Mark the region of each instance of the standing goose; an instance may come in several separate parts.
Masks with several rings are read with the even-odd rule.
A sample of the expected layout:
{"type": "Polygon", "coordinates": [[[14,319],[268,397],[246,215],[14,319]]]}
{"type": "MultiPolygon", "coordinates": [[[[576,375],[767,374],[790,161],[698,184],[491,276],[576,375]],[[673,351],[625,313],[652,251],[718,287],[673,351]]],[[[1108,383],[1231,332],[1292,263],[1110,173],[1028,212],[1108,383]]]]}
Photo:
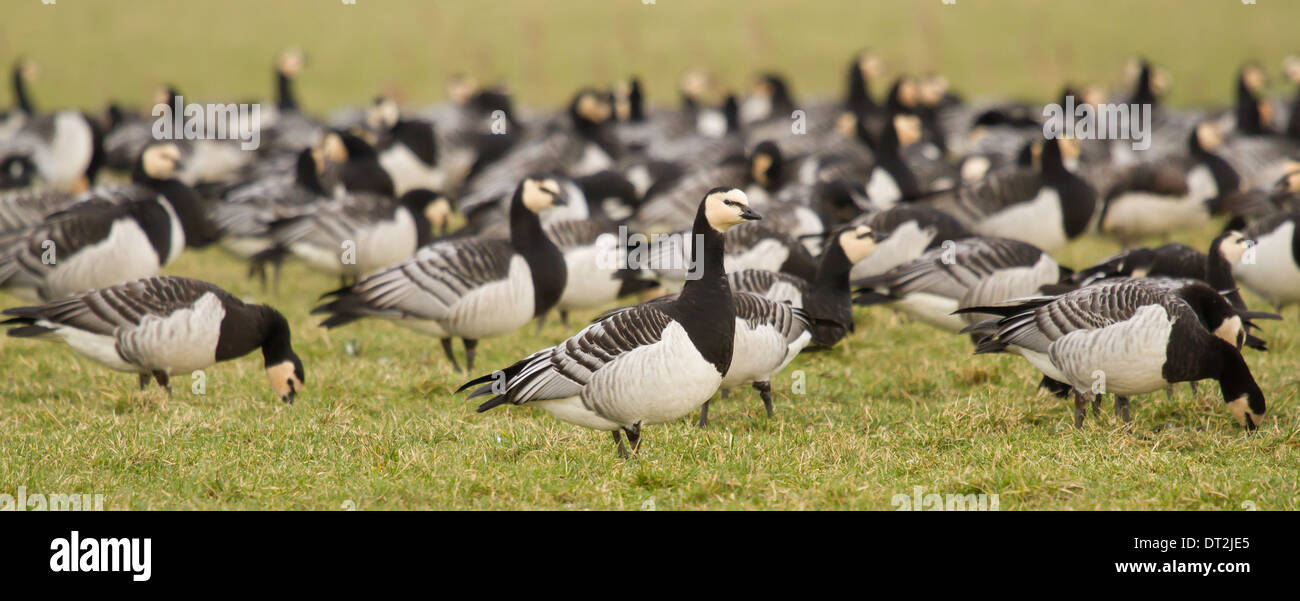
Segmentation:
{"type": "Polygon", "coordinates": [[[1240,283],[1272,305],[1280,311],[1287,306],[1300,303],[1300,236],[1296,233],[1300,225],[1300,212],[1278,214],[1255,222],[1245,229],[1243,235],[1256,243],[1248,252],[1249,256],[1234,265],[1234,274],[1240,283]]]}
{"type": "Polygon", "coordinates": [[[743,190],[720,187],[707,193],[700,204],[692,233],[703,241],[692,248],[691,262],[702,265],[701,278],[688,280],[677,299],[668,302],[645,304],[612,314],[592,324],[559,345],[538,351],[498,373],[506,376],[503,383],[490,374],[467,382],[459,390],[482,384],[469,398],[495,395],[477,408],[480,413],[503,404],[537,404],[563,421],[589,428],[612,432],[621,456],[627,456],[620,434],[626,432],[633,452],[638,450],[642,427],[676,420],[700,406],[717,391],[732,361],[736,306],[723,271],[723,234],[732,226],[759,217],[749,207],[743,190]]]}
{"type": "Polygon", "coordinates": [[[32,337],[65,343],[78,353],[116,371],[138,373],[142,391],[153,377],[170,394],[169,377],[206,368],[218,362],[238,358],[260,347],[271,387],[282,400],[291,403],[306,381],[301,361],[292,349],[289,325],[283,315],[268,305],[249,305],[211,283],[185,278],[166,276],[141,279],[60,299],[40,306],[18,307],[2,311],[13,318],[0,323],[11,327],[7,335],[18,338],[32,337]]]}
{"type": "MultiPolygon", "coordinates": [[[[1140,280],[1088,287],[1059,296],[1023,299],[1001,306],[979,307],[972,310],[1003,316],[991,341],[1019,347],[1023,356],[1054,380],[1068,384],[1075,394],[1075,428],[1081,428],[1088,396],[1103,392],[1116,395],[1116,411],[1128,422],[1128,397],[1168,388],[1173,383],[1211,378],[1219,381],[1225,403],[1237,421],[1251,431],[1259,426],[1265,412],[1265,399],[1237,346],[1205,328],[1193,307],[1183,297],[1140,280]]],[[[1221,321],[1221,328],[1236,330],[1235,340],[1240,340],[1241,320],[1236,317],[1221,321]]],[[[1213,291],[1201,286],[1205,298],[1218,298],[1220,310],[1230,314],[1233,309],[1213,291]]]]}
{"type": "Polygon", "coordinates": [[[41,224],[7,234],[0,239],[0,287],[27,299],[51,300],[77,292],[99,288],[157,274],[160,268],[174,260],[187,245],[201,246],[210,241],[210,233],[193,190],[173,179],[179,152],[172,144],[157,144],[146,149],[137,166],[135,184],[126,187],[97,189],[88,195],[86,200],[48,218],[41,224]]]}
{"type": "Polygon", "coordinates": [[[971,237],[945,244],[883,274],[854,281],[853,285],[860,288],[853,302],[860,305],[888,304],[932,326],[957,333],[978,319],[954,314],[959,308],[997,303],[1005,300],[1037,294],[1041,286],[1060,280],[1062,269],[1050,255],[1027,243],[1003,238],[971,237]]]}
{"type": "Polygon", "coordinates": [[[440,338],[444,352],[454,368],[460,370],[452,351],[452,337],[462,337],[466,352],[466,369],[472,369],[478,340],[508,334],[550,310],[560,298],[567,277],[563,254],[543,231],[537,213],[565,202],[555,180],[527,177],[519,185],[510,204],[510,240],[471,238],[445,240],[419,249],[414,257],[362,279],[358,284],[329,293],[334,299],[312,311],[330,315],[321,325],[331,329],[369,316],[386,319],[415,331],[440,338]]]}
{"type": "Polygon", "coordinates": [[[867,224],[844,227],[835,233],[820,258],[814,279],[808,280],[784,273],[760,269],[748,269],[728,273],[728,279],[733,291],[752,293],[776,302],[789,304],[805,311],[811,321],[812,343],[821,347],[831,347],[854,330],[850,283],[850,272],[854,265],[870,257],[878,249],[879,237],[867,224]]]}
{"type": "Polygon", "coordinates": [[[1217,213],[1224,197],[1238,191],[1241,179],[1226,160],[1213,152],[1221,143],[1221,135],[1213,123],[1201,123],[1188,137],[1188,156],[1180,158],[1170,158],[1160,163],[1136,165],[1125,172],[1106,194],[1098,226],[1102,233],[1117,238],[1126,248],[1145,236],[1164,235],[1205,224],[1213,213],[1217,213]]]}

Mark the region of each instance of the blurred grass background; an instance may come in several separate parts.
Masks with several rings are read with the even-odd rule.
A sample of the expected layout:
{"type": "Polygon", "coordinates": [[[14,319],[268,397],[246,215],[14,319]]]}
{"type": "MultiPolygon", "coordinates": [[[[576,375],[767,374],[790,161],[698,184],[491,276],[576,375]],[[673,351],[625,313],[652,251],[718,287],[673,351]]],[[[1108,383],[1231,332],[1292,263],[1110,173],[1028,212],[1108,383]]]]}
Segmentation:
{"type": "MultiPolygon", "coordinates": [[[[1264,0],[1250,6],[1235,0],[1092,0],[1084,3],[1043,0],[923,0],[820,0],[815,2],[696,0],[607,0],[546,2],[539,0],[354,0],[225,0],[218,2],[59,0],[50,6],[37,0],[4,0],[0,15],[0,59],[28,55],[44,67],[33,93],[41,106],[99,108],[110,98],[142,106],[157,86],[171,82],[190,97],[226,100],[270,97],[272,55],[290,44],[304,48],[310,62],[299,83],[301,101],[314,112],[367,101],[384,88],[415,104],[441,99],[446,78],[457,71],[509,84],[524,104],[558,105],[579,86],[606,82],[635,73],[645,78],[651,99],[675,102],[677,77],[689,67],[711,67],[724,83],[741,89],[759,69],[787,72],[797,95],[838,95],[849,54],[868,47],[882,56],[891,73],[941,71],[966,95],[999,94],[1046,101],[1068,81],[1120,85],[1124,62],[1139,53],[1168,68],[1172,78],[1171,102],[1186,105],[1229,102],[1233,75],[1243,60],[1259,60],[1274,74],[1284,55],[1300,50],[1295,34],[1300,2],[1264,0]]],[[[882,95],[888,82],[877,82],[874,91],[882,95]]]]}

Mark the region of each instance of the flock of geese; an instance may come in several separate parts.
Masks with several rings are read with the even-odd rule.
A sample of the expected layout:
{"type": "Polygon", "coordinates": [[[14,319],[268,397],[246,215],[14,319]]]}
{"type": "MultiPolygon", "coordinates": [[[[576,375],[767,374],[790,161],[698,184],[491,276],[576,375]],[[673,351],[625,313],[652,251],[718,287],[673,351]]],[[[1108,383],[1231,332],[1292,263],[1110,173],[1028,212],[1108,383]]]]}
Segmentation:
{"type": "MultiPolygon", "coordinates": [[[[1261,425],[1266,400],[1243,355],[1268,349],[1256,322],[1281,316],[1247,308],[1241,286],[1281,310],[1300,301],[1300,97],[1267,97],[1267,69],[1251,62],[1237,73],[1234,107],[1184,111],[1161,103],[1169,78],[1144,60],[1129,65],[1127,91],[1111,96],[1097,88],[1066,86],[1060,103],[1138,105],[1152,124],[1149,149],[1135,152],[1129,141],[1045,136],[1042,105],[1001,99],[965,101],[939,76],[897,75],[880,97],[881,60],[865,52],[848,60],[842,100],[803,103],[780,74],[764,73],[746,94],[729,93],[704,71],[682,77],[679,106],[651,108],[637,79],[577,91],[566,110],[554,113],[518,107],[508,91],[459,75],[448,84],[448,101],[429,107],[401,107],[390,97],[320,117],[301,110],[293,86],[305,63],[291,50],[274,60],[275,98],[262,103],[260,148],[243,151],[234,140],[154,139],[149,111],[114,104],[101,116],[68,109],[44,113],[32,99],[33,62],[19,59],[11,73],[15,106],[0,118],[0,290],[35,304],[3,310],[10,337],[52,340],[114,370],[139,374],[141,387],[261,349],[272,390],[290,403],[307,381],[284,315],[270,306],[248,304],[207,281],[158,274],[187,249],[214,245],[243,262],[264,286],[278,286],[280,266],[290,260],[339,279],[312,310],[327,328],[384,320],[439,340],[450,365],[461,370],[453,342],[461,338],[465,371],[474,370],[478,341],[507,336],[555,311],[567,328],[570,312],[617,306],[564,340],[464,384],[483,412],[505,404],[538,406],[566,422],[611,432],[621,454],[638,449],[642,427],[679,419],[699,409],[702,427],[714,393],[751,385],[772,415],[771,379],[805,351],[830,348],[854,333],[854,305],[887,307],[951,334],[969,335],[976,353],[1016,354],[1043,373],[1041,386],[1063,400],[1073,396],[1077,428],[1107,393],[1126,422],[1130,397],[1205,379],[1217,380],[1228,411],[1249,430],[1261,425]],[[1082,235],[1111,238],[1123,251],[1096,265],[1070,270],[1051,255],[1082,235]],[[1201,228],[1218,217],[1227,225],[1207,248],[1140,245],[1201,228]]],[[[1300,84],[1300,59],[1288,59],[1281,70],[1291,84],[1300,84]]],[[[154,100],[171,105],[181,94],[168,87],[154,100]]]]}

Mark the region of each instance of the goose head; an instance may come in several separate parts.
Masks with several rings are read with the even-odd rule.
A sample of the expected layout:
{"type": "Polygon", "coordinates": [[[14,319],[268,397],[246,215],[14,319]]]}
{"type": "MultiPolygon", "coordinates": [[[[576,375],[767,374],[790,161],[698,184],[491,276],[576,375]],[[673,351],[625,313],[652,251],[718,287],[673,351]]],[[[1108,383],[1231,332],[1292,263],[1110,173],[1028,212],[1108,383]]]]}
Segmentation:
{"type": "Polygon", "coordinates": [[[750,161],[750,174],[753,180],[761,186],[769,189],[781,186],[782,155],[778,145],[773,141],[765,140],[756,147],[750,161]]]}
{"type": "Polygon", "coordinates": [[[181,165],[181,151],[176,144],[168,142],[152,144],[142,152],[140,160],[141,168],[145,175],[152,179],[162,181],[174,179],[181,165]]]}
{"type": "Polygon", "coordinates": [[[837,241],[851,265],[856,264],[872,255],[875,251],[879,240],[872,228],[864,224],[844,229],[837,236],[837,241]]]}
{"type": "Polygon", "coordinates": [[[283,315],[271,307],[264,305],[260,307],[266,317],[267,330],[263,340],[262,348],[265,368],[272,389],[283,401],[292,404],[297,393],[305,387],[305,374],[302,362],[291,346],[289,325],[283,315]]]}
{"type": "Polygon", "coordinates": [[[288,78],[296,77],[301,71],[305,63],[304,57],[301,51],[296,48],[288,48],[279,54],[276,60],[276,69],[282,75],[288,78]]]}
{"type": "Polygon", "coordinates": [[[575,126],[581,129],[598,126],[608,121],[612,115],[612,109],[608,95],[600,93],[593,89],[584,89],[577,94],[571,104],[569,112],[575,126]]]}
{"type": "Polygon", "coordinates": [[[724,233],[732,227],[746,221],[762,219],[759,215],[750,208],[747,196],[743,191],[737,188],[722,187],[711,190],[705,197],[703,203],[704,214],[709,226],[717,232],[724,233]]]}
{"type": "Polygon", "coordinates": [[[1234,266],[1240,262],[1246,252],[1255,242],[1245,237],[1241,232],[1235,231],[1228,231],[1215,240],[1214,249],[1226,260],[1230,266],[1234,266]]]}
{"type": "Polygon", "coordinates": [[[540,213],[544,210],[558,206],[563,206],[567,204],[560,185],[554,178],[533,176],[525,178],[519,188],[520,199],[524,207],[535,213],[540,213]]]}

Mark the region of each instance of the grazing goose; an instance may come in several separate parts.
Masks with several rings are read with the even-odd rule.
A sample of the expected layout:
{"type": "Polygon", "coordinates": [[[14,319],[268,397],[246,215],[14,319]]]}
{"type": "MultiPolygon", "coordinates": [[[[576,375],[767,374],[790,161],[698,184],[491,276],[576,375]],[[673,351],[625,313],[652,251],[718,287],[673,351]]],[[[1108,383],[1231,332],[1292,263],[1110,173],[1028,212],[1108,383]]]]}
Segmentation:
{"type": "Polygon", "coordinates": [[[1172,157],[1160,163],[1138,165],[1127,170],[1106,194],[1099,222],[1101,233],[1117,238],[1126,248],[1145,236],[1165,235],[1207,223],[1212,213],[1218,212],[1223,197],[1240,190],[1240,178],[1227,161],[1212,152],[1221,144],[1221,135],[1213,123],[1201,123],[1188,137],[1188,156],[1180,158],[1172,157]]]}
{"type": "Polygon", "coordinates": [[[749,207],[743,190],[719,187],[706,194],[700,204],[692,233],[703,241],[692,248],[691,262],[702,265],[701,277],[687,281],[679,296],[673,301],[641,305],[604,317],[557,346],[543,349],[501,371],[466,382],[459,391],[481,384],[469,397],[493,396],[477,408],[480,413],[503,404],[535,404],[567,423],[612,432],[621,456],[627,456],[620,433],[626,432],[633,452],[638,451],[642,427],[675,420],[698,408],[717,391],[732,362],[736,306],[723,271],[723,233],[736,224],[759,217],[749,207]],[[504,374],[504,382],[493,376],[504,374]]]}
{"type": "Polygon", "coordinates": [[[1106,259],[1096,265],[1077,271],[1064,280],[1078,286],[1086,286],[1096,282],[1112,278],[1131,277],[1135,278],[1148,277],[1188,278],[1202,281],[1218,291],[1231,291],[1228,298],[1238,310],[1246,310],[1245,304],[1236,290],[1237,286],[1232,270],[1255,243],[1236,231],[1227,231],[1212,240],[1207,254],[1179,243],[1169,243],[1153,249],[1147,248],[1129,249],[1106,259]]]}
{"type": "Polygon", "coordinates": [[[47,300],[157,274],[160,268],[173,261],[187,245],[198,247],[211,242],[211,235],[193,190],[173,179],[179,151],[173,144],[151,145],[142,156],[136,171],[136,184],[118,188],[104,188],[93,191],[84,200],[34,226],[0,236],[0,287],[25,299],[47,300]]]}
{"type": "MultiPolygon", "coordinates": [[[[1103,392],[1116,395],[1116,412],[1128,422],[1128,397],[1166,389],[1173,383],[1211,378],[1219,381],[1225,403],[1237,421],[1252,431],[1259,426],[1265,412],[1265,399],[1238,348],[1224,338],[1241,339],[1241,318],[1220,319],[1222,332],[1208,331],[1194,309],[1182,296],[1140,280],[1092,286],[1058,296],[1021,299],[999,306],[986,306],[968,309],[1003,316],[991,341],[996,344],[1017,346],[1020,354],[1054,380],[1068,384],[1075,393],[1075,428],[1081,428],[1088,399],[1103,392]]],[[[1233,309],[1207,286],[1198,287],[1204,299],[1217,299],[1220,312],[1231,316],[1233,309]]]]}
{"type": "Polygon", "coordinates": [[[1279,214],[1259,220],[1246,228],[1243,233],[1246,238],[1255,242],[1254,247],[1248,250],[1248,255],[1234,265],[1234,275],[1241,284],[1262,298],[1280,311],[1290,305],[1300,303],[1300,236],[1296,233],[1300,224],[1300,212],[1279,214]]]}
{"type": "Polygon", "coordinates": [[[888,304],[932,326],[956,333],[978,320],[968,315],[954,315],[956,309],[977,305],[985,305],[1036,294],[1043,285],[1058,282],[1063,270],[1050,255],[1027,243],[1003,238],[971,237],[945,244],[885,273],[852,282],[859,289],[853,303],[861,305],[888,304]]]}
{"type": "Polygon", "coordinates": [[[390,99],[378,99],[368,118],[370,127],[379,132],[379,140],[376,147],[379,162],[392,179],[396,194],[400,195],[412,189],[441,189],[446,181],[438,167],[437,152],[437,137],[432,123],[418,119],[400,118],[397,104],[390,99]]]}
{"type": "Polygon", "coordinates": [[[330,315],[321,325],[330,329],[367,317],[383,318],[415,331],[440,338],[444,352],[454,368],[460,370],[452,351],[452,337],[462,337],[466,353],[466,369],[472,369],[478,340],[508,334],[550,310],[562,295],[567,275],[563,254],[544,234],[537,213],[565,202],[555,180],[527,177],[519,184],[510,204],[510,240],[471,238],[446,240],[419,249],[414,256],[385,270],[369,275],[356,284],[327,294],[336,298],[312,311],[330,315]]]}
{"type": "Polygon", "coordinates": [[[851,274],[851,279],[856,280],[882,274],[902,264],[912,261],[925,252],[942,246],[945,241],[953,241],[972,236],[971,232],[958,220],[945,212],[920,204],[906,203],[881,211],[875,211],[857,218],[852,222],[869,226],[877,237],[877,248],[866,258],[854,264],[851,274]]]}
{"type": "Polygon", "coordinates": [[[73,351],[116,371],[138,373],[142,391],[153,377],[170,395],[169,377],[206,368],[218,362],[234,359],[260,348],[271,387],[284,401],[291,403],[306,381],[301,360],[292,350],[289,324],[282,314],[267,305],[249,305],[211,283],[185,278],[166,276],[141,279],[56,300],[43,305],[5,309],[2,313],[13,317],[0,323],[9,327],[9,337],[36,338],[66,343],[73,351]]]}
{"type": "Polygon", "coordinates": [[[747,269],[728,273],[728,279],[733,291],[752,293],[776,302],[783,302],[806,311],[812,323],[812,343],[820,347],[831,347],[854,330],[850,284],[850,272],[854,265],[871,256],[879,247],[878,234],[866,225],[844,227],[835,233],[818,261],[815,279],[808,280],[784,273],[760,269],[747,269]]]}
{"type": "Polygon", "coordinates": [[[409,258],[421,247],[432,242],[432,228],[429,212],[445,200],[436,192],[415,188],[396,201],[371,194],[350,194],[334,202],[317,205],[313,210],[270,224],[270,236],[274,243],[273,247],[252,257],[255,263],[289,254],[316,270],[339,276],[346,283],[409,258]]]}

